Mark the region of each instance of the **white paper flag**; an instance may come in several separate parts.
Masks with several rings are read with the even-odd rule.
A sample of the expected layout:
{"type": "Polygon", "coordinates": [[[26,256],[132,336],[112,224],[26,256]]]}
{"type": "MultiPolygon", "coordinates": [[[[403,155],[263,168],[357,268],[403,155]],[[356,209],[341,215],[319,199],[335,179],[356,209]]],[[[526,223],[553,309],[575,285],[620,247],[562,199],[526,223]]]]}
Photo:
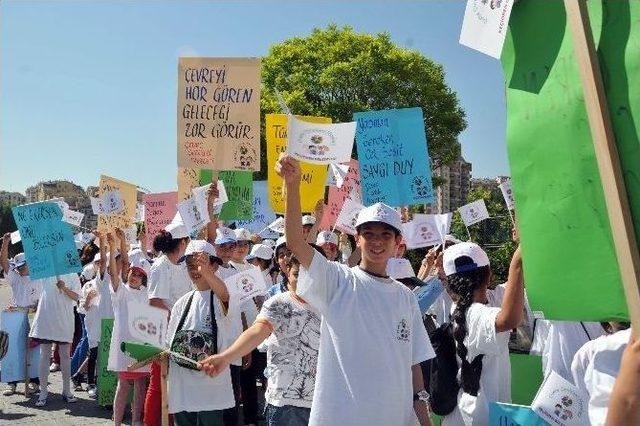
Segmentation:
{"type": "MultiPolygon", "coordinates": [[[[154,346],[162,348],[166,346],[167,320],[167,311],[150,305],[136,302],[128,302],[127,306],[128,312],[128,327],[130,335],[138,342],[150,344],[154,346]]],[[[118,348],[121,342],[117,342],[118,348]]]]}
{"type": "Polygon", "coordinates": [[[257,296],[264,295],[267,290],[264,277],[260,269],[253,267],[237,273],[225,279],[225,283],[229,291],[230,292],[238,295],[241,301],[257,296]]]}
{"type": "Polygon", "coordinates": [[[452,213],[444,214],[414,214],[412,221],[403,225],[403,234],[407,244],[407,248],[412,249],[442,244],[446,235],[449,231],[452,217],[452,213]]]}
{"type": "Polygon", "coordinates": [[[67,209],[63,213],[62,219],[63,221],[75,226],[80,226],[84,217],[84,213],[79,212],[67,209]]]}
{"type": "Polygon", "coordinates": [[[316,164],[345,163],[350,161],[356,130],[356,122],[328,124],[322,123],[311,123],[298,119],[292,115],[288,115],[288,129],[287,152],[295,158],[309,163],[316,164]]]}
{"type": "Polygon", "coordinates": [[[460,212],[462,219],[464,223],[467,227],[472,225],[485,219],[490,218],[484,201],[485,200],[481,199],[465,205],[459,208],[458,211],[460,212]]]}
{"type": "Polygon", "coordinates": [[[11,244],[15,244],[21,241],[21,237],[19,231],[17,230],[11,233],[11,244]]]}
{"type": "Polygon", "coordinates": [[[284,217],[279,217],[274,221],[270,224],[268,226],[269,229],[280,234],[284,234],[285,232],[285,221],[284,217]]]}
{"type": "Polygon", "coordinates": [[[349,165],[337,164],[330,164],[327,176],[327,181],[326,185],[341,188],[344,182],[344,180],[347,174],[349,169],[349,165]]]}
{"type": "Polygon", "coordinates": [[[510,180],[506,180],[499,184],[500,189],[505,200],[507,206],[509,210],[514,210],[515,206],[515,204],[512,191],[511,182],[510,180]]]}
{"type": "Polygon", "coordinates": [[[186,228],[189,233],[197,232],[210,222],[209,216],[206,210],[202,211],[194,197],[192,197],[177,204],[178,211],[186,228]]]}
{"type": "Polygon", "coordinates": [[[459,42],[464,45],[500,60],[500,58],[506,34],[511,11],[514,0],[467,0],[463,23],[460,36],[459,42]]]}
{"type": "Polygon", "coordinates": [[[346,199],[338,216],[336,220],[335,228],[346,233],[351,235],[355,235],[356,231],[355,226],[359,212],[365,207],[361,203],[356,200],[350,199],[346,199]]]}
{"type": "Polygon", "coordinates": [[[536,413],[550,424],[554,425],[569,426],[577,426],[589,424],[587,413],[587,398],[582,394],[578,388],[558,374],[553,371],[544,381],[531,405],[531,407],[536,413]]]}
{"type": "Polygon", "coordinates": [[[121,197],[121,194],[119,190],[114,190],[112,191],[108,191],[104,193],[101,198],[103,210],[104,214],[114,214],[122,212],[124,208],[124,203],[121,197]]]}
{"type": "Polygon", "coordinates": [[[142,203],[138,203],[136,209],[136,215],[135,220],[136,222],[140,222],[144,221],[145,217],[145,205],[142,203]]]}
{"type": "Polygon", "coordinates": [[[100,198],[90,197],[90,200],[92,208],[93,213],[97,215],[103,215],[105,211],[102,200],[100,198]]]}
{"type": "Polygon", "coordinates": [[[275,92],[277,100],[281,109],[281,110],[284,114],[291,115],[291,112],[283,98],[277,88],[275,88],[275,92]]]}

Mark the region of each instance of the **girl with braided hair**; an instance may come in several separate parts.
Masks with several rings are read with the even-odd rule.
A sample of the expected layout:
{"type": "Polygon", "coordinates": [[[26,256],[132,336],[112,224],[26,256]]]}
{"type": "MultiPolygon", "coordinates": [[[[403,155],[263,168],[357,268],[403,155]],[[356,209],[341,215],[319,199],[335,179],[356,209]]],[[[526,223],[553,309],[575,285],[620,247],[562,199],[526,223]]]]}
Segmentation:
{"type": "Polygon", "coordinates": [[[453,245],[445,250],[443,257],[443,263],[449,289],[456,299],[456,304],[452,316],[453,326],[453,335],[460,364],[459,378],[460,386],[457,409],[444,418],[443,425],[488,425],[489,402],[511,402],[511,385],[509,351],[508,346],[510,330],[517,327],[521,323],[524,304],[524,290],[520,246],[516,250],[510,264],[509,275],[501,307],[492,307],[488,305],[487,290],[492,275],[487,254],[476,243],[466,242],[453,245]]]}

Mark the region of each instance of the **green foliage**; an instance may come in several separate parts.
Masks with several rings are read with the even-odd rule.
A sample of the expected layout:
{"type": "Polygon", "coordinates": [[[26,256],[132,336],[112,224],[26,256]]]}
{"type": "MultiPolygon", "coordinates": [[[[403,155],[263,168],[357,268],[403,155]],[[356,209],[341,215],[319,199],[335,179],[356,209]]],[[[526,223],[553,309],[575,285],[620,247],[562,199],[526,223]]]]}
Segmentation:
{"type": "MultiPolygon", "coordinates": [[[[10,204],[0,203],[0,237],[2,237],[5,233],[10,232],[14,232],[17,228],[11,209],[10,204]]],[[[9,246],[9,256],[11,257],[18,253],[23,251],[22,244],[21,242],[9,246]]]]}
{"type": "MultiPolygon", "coordinates": [[[[460,108],[456,94],[445,84],[443,67],[433,62],[416,51],[400,48],[391,42],[389,34],[359,34],[349,27],[338,28],[335,24],[323,29],[315,29],[310,36],[289,39],[271,47],[269,53],[262,60],[262,79],[261,114],[281,112],[274,90],[279,90],[292,112],[296,114],[331,117],[334,122],[351,121],[353,112],[418,106],[423,109],[430,156],[434,167],[454,161],[461,154],[457,136],[466,126],[464,111],[460,108]]],[[[262,172],[255,178],[264,178],[266,169],[265,143],[262,143],[263,157],[262,172]]]]}

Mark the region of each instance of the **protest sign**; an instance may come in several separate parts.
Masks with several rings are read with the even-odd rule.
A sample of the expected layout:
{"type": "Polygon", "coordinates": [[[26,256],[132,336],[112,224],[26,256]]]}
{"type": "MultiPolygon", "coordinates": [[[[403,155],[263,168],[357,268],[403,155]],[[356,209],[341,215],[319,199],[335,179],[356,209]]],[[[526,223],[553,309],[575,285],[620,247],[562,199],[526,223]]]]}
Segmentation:
{"type": "Polygon", "coordinates": [[[102,206],[102,210],[103,214],[107,214],[121,213],[124,208],[124,204],[119,190],[113,190],[104,192],[101,197],[102,206]]]}
{"type": "Polygon", "coordinates": [[[508,209],[509,210],[514,210],[515,206],[515,201],[514,201],[512,189],[510,180],[506,180],[498,184],[508,209]]]}
{"type": "Polygon", "coordinates": [[[192,168],[184,168],[178,167],[177,175],[178,195],[178,201],[183,201],[192,196],[192,190],[200,185],[200,170],[192,168]]]}
{"type": "MultiPolygon", "coordinates": [[[[515,2],[510,20],[510,35],[506,40],[502,56],[507,98],[507,144],[514,196],[517,202],[520,239],[526,259],[524,266],[527,283],[527,297],[532,309],[544,312],[545,318],[570,321],[604,321],[629,319],[606,206],[604,191],[593,145],[572,34],[567,27],[567,14],[563,2],[515,2]],[[558,277],[562,277],[562,285],[558,287],[558,277]]],[[[604,84],[607,100],[604,104],[609,110],[637,241],[640,236],[640,184],[636,177],[640,158],[638,124],[640,118],[632,100],[640,99],[640,73],[630,71],[640,69],[640,56],[634,48],[640,41],[640,26],[628,24],[640,20],[640,4],[636,2],[606,2],[586,2],[595,39],[598,40],[598,56],[605,79],[604,84]],[[619,22],[625,22],[627,30],[621,32],[619,22]]]]}
{"type": "Polygon", "coordinates": [[[483,199],[479,199],[460,207],[458,210],[460,213],[464,224],[468,227],[485,219],[489,218],[489,214],[486,207],[485,203],[483,199]]]}
{"type": "MultiPolygon", "coordinates": [[[[223,204],[218,219],[228,221],[243,219],[251,219],[253,208],[253,173],[249,171],[221,171],[217,173],[219,197],[217,202],[223,204]]],[[[212,171],[208,170],[201,170],[200,179],[201,184],[206,184],[212,182],[212,171]]]]}
{"type": "Polygon", "coordinates": [[[411,222],[403,223],[403,235],[407,244],[407,248],[412,249],[436,245],[444,243],[444,238],[449,232],[452,216],[451,212],[444,214],[414,214],[411,222]]]}
{"type": "Polygon", "coordinates": [[[301,120],[290,114],[288,118],[287,151],[293,158],[313,164],[327,164],[348,162],[351,158],[356,126],[356,122],[340,123],[317,123],[301,120]]]}
{"type": "Polygon", "coordinates": [[[190,234],[198,231],[208,224],[210,222],[209,215],[206,209],[206,200],[205,203],[205,209],[203,212],[201,204],[198,203],[195,197],[193,197],[178,203],[177,208],[183,223],[190,234]]]}
{"type": "Polygon", "coordinates": [[[62,221],[63,219],[63,221],[75,226],[80,226],[84,217],[84,213],[79,212],[68,209],[63,211],[62,221]]]}
{"type": "Polygon", "coordinates": [[[346,233],[351,235],[355,235],[356,231],[355,226],[359,212],[365,207],[359,202],[360,201],[349,198],[343,203],[342,208],[338,216],[335,224],[335,228],[346,233]]]}
{"type": "Polygon", "coordinates": [[[537,415],[530,407],[512,404],[489,402],[489,425],[510,426],[548,426],[548,424],[537,415]]]}
{"type": "Polygon", "coordinates": [[[21,241],[21,237],[19,231],[17,230],[11,233],[11,244],[15,244],[21,241]]]}
{"type": "Polygon", "coordinates": [[[116,228],[124,229],[131,226],[135,217],[137,205],[137,189],[135,185],[108,176],[102,175],[100,179],[98,194],[103,200],[103,208],[105,213],[98,215],[98,230],[102,232],[114,232],[116,228]],[[112,199],[113,191],[118,191],[122,202],[122,210],[111,210],[109,206],[104,206],[105,195],[117,204],[117,200],[112,199]]]}
{"type": "MultiPolygon", "coordinates": [[[[287,115],[281,114],[266,114],[265,127],[267,146],[267,172],[269,191],[269,201],[274,212],[282,215],[285,209],[283,188],[284,184],[282,179],[275,171],[275,166],[280,154],[287,150],[287,140],[288,124],[287,115]]],[[[300,162],[301,173],[300,194],[304,194],[301,198],[301,208],[303,212],[313,212],[317,201],[324,198],[324,190],[327,173],[327,166],[300,162]]],[[[323,117],[307,117],[297,116],[306,121],[316,123],[331,123],[331,119],[323,117]]]]}
{"type": "Polygon", "coordinates": [[[258,233],[268,227],[269,224],[276,220],[276,216],[269,203],[268,195],[267,182],[265,181],[253,181],[253,190],[252,219],[248,220],[240,220],[236,221],[236,226],[239,228],[244,228],[253,233],[258,233]]]}
{"type": "Polygon", "coordinates": [[[581,393],[579,389],[554,371],[551,371],[543,383],[530,407],[543,419],[552,424],[564,426],[579,426],[589,423],[587,411],[587,397],[581,393]]]}
{"type": "Polygon", "coordinates": [[[320,229],[327,230],[332,228],[335,224],[338,216],[346,199],[349,198],[354,191],[358,194],[358,198],[361,200],[359,166],[357,160],[352,159],[349,164],[348,171],[343,180],[343,184],[339,187],[330,186],[328,189],[328,200],[327,205],[324,210],[322,219],[320,225],[320,229]]]}
{"type": "Polygon", "coordinates": [[[260,170],[260,58],[179,58],[178,71],[177,135],[178,139],[178,167],[220,170],[260,170]]]}
{"type": "Polygon", "coordinates": [[[62,221],[62,213],[57,203],[47,202],[36,203],[13,207],[13,215],[21,237],[31,279],[43,278],[70,273],[80,272],[82,268],[75,244],[73,235],[70,225],[62,221]]]}
{"type": "Polygon", "coordinates": [[[98,197],[90,197],[90,200],[92,208],[92,212],[96,215],[100,215],[104,214],[105,210],[102,199],[98,197]]]}
{"type": "Polygon", "coordinates": [[[514,0],[467,0],[467,2],[459,42],[461,44],[500,60],[501,54],[507,31],[510,15],[514,0]]]}
{"type": "Polygon", "coordinates": [[[8,335],[8,351],[4,357],[0,362],[0,381],[4,383],[22,381],[26,379],[26,368],[28,363],[29,378],[33,378],[38,377],[38,369],[40,353],[39,346],[29,349],[28,362],[25,362],[27,355],[27,342],[30,329],[28,316],[27,312],[19,311],[3,311],[0,315],[0,330],[5,331],[8,335]]]}
{"type": "Polygon", "coordinates": [[[150,305],[131,301],[127,303],[128,317],[128,328],[131,336],[139,342],[153,345],[160,348],[165,347],[166,343],[167,323],[168,318],[167,311],[150,305]]]}
{"type": "Polygon", "coordinates": [[[225,279],[225,283],[231,293],[235,293],[239,297],[241,301],[257,296],[264,295],[267,290],[265,280],[263,275],[259,268],[253,267],[237,273],[225,279]]]}
{"type": "Polygon", "coordinates": [[[151,247],[155,236],[171,222],[177,211],[178,196],[177,192],[167,192],[165,193],[143,194],[143,203],[145,214],[144,220],[147,246],[151,247]]]}
{"type": "Polygon", "coordinates": [[[278,218],[268,225],[268,229],[280,234],[284,234],[285,230],[285,218],[283,217],[278,217],[278,218]]]}
{"type": "Polygon", "coordinates": [[[534,399],[543,381],[542,357],[537,355],[512,353],[509,355],[511,367],[511,402],[515,404],[530,405],[534,399]]]}
{"type": "Polygon", "coordinates": [[[330,164],[329,167],[327,177],[327,186],[333,186],[338,188],[342,187],[345,178],[348,173],[349,169],[349,164],[330,164]]]}
{"type": "Polygon", "coordinates": [[[434,201],[429,156],[427,148],[424,119],[421,108],[401,109],[363,112],[354,113],[354,119],[358,123],[356,136],[363,201],[365,205],[383,202],[393,207],[408,206],[416,204],[429,204],[434,201]]]}
{"type": "Polygon", "coordinates": [[[97,372],[98,405],[102,406],[109,406],[113,404],[118,377],[116,373],[107,369],[108,364],[109,352],[114,321],[113,319],[102,319],[101,326],[101,336],[98,349],[97,372]]]}

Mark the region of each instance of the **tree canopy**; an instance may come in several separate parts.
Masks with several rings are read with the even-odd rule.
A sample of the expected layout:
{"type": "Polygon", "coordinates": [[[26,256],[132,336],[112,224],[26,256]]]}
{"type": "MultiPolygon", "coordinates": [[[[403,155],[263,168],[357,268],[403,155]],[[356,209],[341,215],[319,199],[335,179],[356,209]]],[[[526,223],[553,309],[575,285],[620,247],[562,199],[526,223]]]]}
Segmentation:
{"type": "Polygon", "coordinates": [[[460,154],[460,146],[457,139],[458,135],[466,126],[465,115],[458,102],[457,95],[445,84],[443,67],[416,51],[402,48],[394,44],[387,33],[374,35],[357,33],[350,27],[339,27],[331,25],[324,29],[315,29],[309,36],[291,38],[271,47],[267,56],[262,58],[262,91],[261,110],[263,114],[281,111],[275,95],[275,88],[279,91],[294,114],[331,117],[336,122],[351,121],[353,112],[408,107],[421,107],[424,113],[426,134],[433,167],[456,160],[460,154]]]}

